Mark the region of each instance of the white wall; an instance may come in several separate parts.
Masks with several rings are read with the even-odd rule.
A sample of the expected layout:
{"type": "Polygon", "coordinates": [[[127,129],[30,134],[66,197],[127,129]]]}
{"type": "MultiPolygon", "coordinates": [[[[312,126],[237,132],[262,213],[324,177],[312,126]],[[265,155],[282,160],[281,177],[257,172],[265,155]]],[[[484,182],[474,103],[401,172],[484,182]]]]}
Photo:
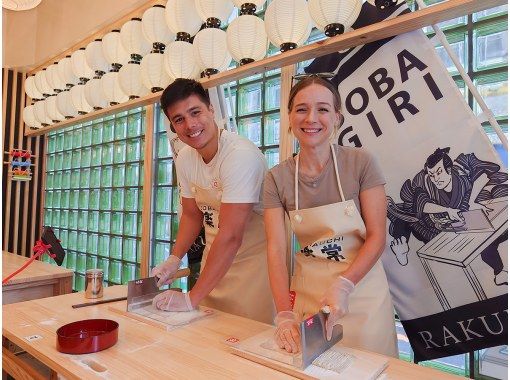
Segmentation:
{"type": "Polygon", "coordinates": [[[64,51],[93,33],[111,23],[144,4],[147,0],[43,0],[39,6],[34,9],[26,11],[13,11],[2,9],[2,30],[3,53],[2,67],[7,68],[15,68],[26,71],[41,64],[64,51]]]}

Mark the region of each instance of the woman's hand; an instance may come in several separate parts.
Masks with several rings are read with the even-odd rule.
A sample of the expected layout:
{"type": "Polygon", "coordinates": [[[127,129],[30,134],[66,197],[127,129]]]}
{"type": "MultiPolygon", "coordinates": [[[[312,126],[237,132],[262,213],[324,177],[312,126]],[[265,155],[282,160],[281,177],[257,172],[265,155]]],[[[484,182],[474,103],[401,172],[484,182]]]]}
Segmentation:
{"type": "Polygon", "coordinates": [[[285,350],[290,353],[296,353],[300,351],[300,340],[301,342],[299,327],[299,320],[297,316],[294,312],[290,311],[280,311],[275,318],[276,331],[274,337],[275,341],[280,348],[285,350]]]}
{"type": "Polygon", "coordinates": [[[327,340],[331,340],[333,328],[336,324],[339,324],[342,317],[349,312],[348,307],[348,299],[355,286],[353,282],[342,276],[340,276],[334,281],[325,293],[323,297],[320,301],[322,307],[329,306],[330,313],[326,321],[326,334],[327,340]]]}

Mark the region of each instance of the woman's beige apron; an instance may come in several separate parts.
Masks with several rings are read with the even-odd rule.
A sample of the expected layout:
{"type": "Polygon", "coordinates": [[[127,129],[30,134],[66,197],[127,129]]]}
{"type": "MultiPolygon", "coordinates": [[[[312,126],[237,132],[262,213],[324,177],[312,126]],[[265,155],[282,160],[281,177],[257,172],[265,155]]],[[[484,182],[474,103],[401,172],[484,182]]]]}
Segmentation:
{"type": "MultiPolygon", "coordinates": [[[[332,282],[347,269],[354,260],[365,239],[366,229],[360,214],[353,200],[345,200],[339,177],[336,155],[331,145],[335,171],[341,202],[305,209],[299,209],[298,196],[298,184],[299,154],[296,158],[295,183],[295,194],[296,210],[289,212],[292,228],[303,250],[295,255],[295,266],[290,289],[295,292],[294,311],[303,318],[317,313],[320,307],[319,301],[332,282]]],[[[377,261],[375,265],[357,285],[349,298],[349,313],[341,319],[344,334],[341,344],[350,347],[364,349],[391,356],[397,357],[396,335],[394,319],[394,312],[387,281],[381,262],[377,261]]]]}
{"type": "MultiPolygon", "coordinates": [[[[242,243],[230,268],[223,278],[214,289],[200,304],[226,312],[271,324],[274,313],[273,299],[271,293],[268,275],[265,233],[263,217],[252,211],[252,215],[246,227],[242,243]]],[[[201,264],[201,269],[205,266],[211,246],[219,231],[219,213],[221,202],[221,189],[217,188],[204,189],[192,183],[192,189],[197,205],[204,215],[206,245],[201,264]]]]}

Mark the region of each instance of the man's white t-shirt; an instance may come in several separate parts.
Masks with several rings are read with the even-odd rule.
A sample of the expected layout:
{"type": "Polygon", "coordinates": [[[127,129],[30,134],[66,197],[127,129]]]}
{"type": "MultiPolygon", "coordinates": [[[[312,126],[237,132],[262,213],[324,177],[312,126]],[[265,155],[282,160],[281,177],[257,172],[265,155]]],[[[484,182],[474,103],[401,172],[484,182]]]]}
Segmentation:
{"type": "Polygon", "coordinates": [[[176,160],[176,170],[182,198],[195,198],[192,187],[197,186],[203,189],[221,191],[221,203],[254,203],[254,212],[262,215],[262,186],[267,170],[267,164],[264,156],[256,146],[249,140],[226,130],[222,130],[219,143],[219,150],[211,161],[206,164],[200,154],[194,149],[188,146],[184,147],[180,152],[176,160]]]}

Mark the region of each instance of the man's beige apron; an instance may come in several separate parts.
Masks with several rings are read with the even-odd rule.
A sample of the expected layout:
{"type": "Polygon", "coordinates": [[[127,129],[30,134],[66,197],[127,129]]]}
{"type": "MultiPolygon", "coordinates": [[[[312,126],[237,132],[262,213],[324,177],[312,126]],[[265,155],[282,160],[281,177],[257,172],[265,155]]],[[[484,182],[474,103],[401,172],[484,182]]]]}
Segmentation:
{"type": "MultiPolygon", "coordinates": [[[[270,288],[268,275],[265,233],[263,217],[252,211],[252,216],[246,227],[242,243],[230,268],[223,278],[209,295],[200,304],[226,312],[271,324],[274,312],[273,300],[270,288]]],[[[195,184],[191,184],[197,205],[204,215],[206,243],[200,268],[204,268],[212,244],[219,231],[219,213],[221,202],[221,189],[212,188],[208,189],[201,188],[195,184]]]]}
{"type": "MultiPolygon", "coordinates": [[[[355,258],[365,239],[366,229],[360,214],[353,200],[345,200],[339,178],[336,155],[331,145],[336,178],[342,202],[305,209],[299,209],[298,196],[298,180],[299,154],[296,158],[295,185],[295,194],[296,210],[289,212],[292,228],[303,250],[295,255],[295,266],[290,289],[295,292],[294,311],[303,318],[318,312],[320,307],[319,301],[332,282],[348,268],[355,258]]],[[[394,319],[394,312],[387,281],[381,262],[377,261],[375,265],[357,285],[349,298],[349,313],[341,319],[344,334],[341,344],[349,347],[365,349],[387,355],[397,357],[396,335],[394,319]]]]}

